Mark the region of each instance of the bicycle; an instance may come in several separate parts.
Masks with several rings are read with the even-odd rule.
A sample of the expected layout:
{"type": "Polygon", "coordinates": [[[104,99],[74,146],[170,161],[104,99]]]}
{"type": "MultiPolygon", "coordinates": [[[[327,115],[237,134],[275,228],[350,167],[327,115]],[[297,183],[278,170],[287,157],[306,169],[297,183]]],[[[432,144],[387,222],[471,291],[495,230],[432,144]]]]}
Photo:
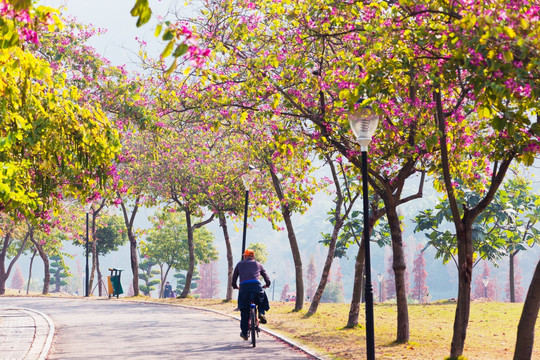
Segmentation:
{"type": "MultiPolygon", "coordinates": [[[[254,300],[252,295],[250,307],[250,312],[248,320],[248,337],[251,336],[252,346],[256,348],[256,338],[259,337],[260,328],[259,327],[259,322],[258,309],[257,305],[254,301],[254,300]],[[254,326],[251,325],[254,324],[254,326]]],[[[262,289],[265,289],[269,287],[265,285],[262,289]]]]}
{"type": "Polygon", "coordinates": [[[257,314],[257,308],[256,304],[252,301],[250,307],[250,314],[248,320],[248,337],[250,336],[251,338],[252,346],[256,348],[256,339],[259,335],[260,330],[259,326],[259,322],[257,314]]]}

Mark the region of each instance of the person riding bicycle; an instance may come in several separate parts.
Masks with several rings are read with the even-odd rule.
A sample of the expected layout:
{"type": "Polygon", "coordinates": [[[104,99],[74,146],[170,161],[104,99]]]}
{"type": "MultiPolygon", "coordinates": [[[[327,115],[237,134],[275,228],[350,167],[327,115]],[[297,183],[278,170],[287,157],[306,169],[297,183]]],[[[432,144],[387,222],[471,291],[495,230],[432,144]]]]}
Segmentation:
{"type": "Polygon", "coordinates": [[[248,338],[248,323],[251,301],[258,306],[259,314],[259,321],[263,324],[267,323],[265,312],[269,310],[269,304],[268,299],[259,280],[261,275],[264,279],[266,289],[270,286],[271,282],[263,266],[255,260],[255,255],[254,251],[250,249],[246,249],[243,255],[244,259],[237,264],[234,270],[232,280],[232,287],[238,290],[237,281],[239,276],[240,280],[240,288],[238,298],[238,307],[241,312],[241,324],[240,322],[241,332],[240,336],[246,341],[248,338]]]}

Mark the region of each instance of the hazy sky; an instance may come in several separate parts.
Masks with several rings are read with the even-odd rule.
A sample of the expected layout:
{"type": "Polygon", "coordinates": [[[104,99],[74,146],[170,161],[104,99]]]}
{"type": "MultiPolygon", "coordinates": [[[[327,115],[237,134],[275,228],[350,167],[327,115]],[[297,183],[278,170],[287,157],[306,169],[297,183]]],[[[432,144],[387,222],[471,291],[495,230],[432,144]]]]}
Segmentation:
{"type": "Polygon", "coordinates": [[[153,53],[159,54],[163,47],[154,36],[155,25],[155,15],[165,15],[168,9],[180,2],[172,0],[149,0],[153,13],[153,21],[144,25],[140,28],[136,28],[136,18],[131,16],[130,11],[136,0],[40,0],[40,4],[58,8],[63,5],[66,7],[65,13],[75,16],[81,23],[92,24],[96,27],[107,29],[107,33],[96,37],[89,43],[103,56],[111,61],[113,65],[129,65],[135,61],[139,44],[134,38],[138,37],[144,39],[153,53]]]}

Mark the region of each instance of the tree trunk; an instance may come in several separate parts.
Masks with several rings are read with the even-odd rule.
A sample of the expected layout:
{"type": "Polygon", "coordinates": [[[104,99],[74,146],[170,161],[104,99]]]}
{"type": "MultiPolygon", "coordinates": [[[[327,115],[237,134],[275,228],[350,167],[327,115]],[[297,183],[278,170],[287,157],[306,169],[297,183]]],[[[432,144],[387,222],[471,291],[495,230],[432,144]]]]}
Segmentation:
{"type": "Polygon", "coordinates": [[[60,273],[60,269],[58,269],[55,273],[54,277],[55,283],[55,288],[54,292],[58,292],[57,293],[61,291],[61,287],[60,280],[61,282],[60,273]]]}
{"type": "Polygon", "coordinates": [[[340,215],[341,202],[339,200],[336,204],[336,212],[335,216],[336,220],[330,242],[327,255],[323,269],[320,281],[316,291],[314,295],[309,309],[307,314],[312,315],[316,313],[318,307],[326,286],[333,261],[335,255],[335,251],[337,239],[340,231],[343,224],[343,220],[340,215]]]}
{"type": "Polygon", "coordinates": [[[45,272],[43,289],[42,294],[45,295],[49,294],[50,278],[50,272],[49,260],[46,253],[38,250],[39,254],[43,261],[44,267],[44,272],[45,272]]]}
{"type": "Polygon", "coordinates": [[[163,271],[163,267],[165,266],[165,262],[164,264],[160,265],[160,279],[161,281],[159,294],[158,298],[164,298],[164,287],[168,277],[168,274],[171,268],[168,264],[167,267],[165,271],[163,271]]]}
{"type": "Polygon", "coordinates": [[[397,335],[396,342],[400,342],[403,343],[409,341],[409,321],[408,314],[407,293],[405,275],[406,265],[403,247],[401,224],[397,213],[396,206],[392,203],[385,201],[385,205],[388,222],[390,227],[392,242],[393,262],[392,264],[395,277],[396,296],[397,308],[397,335]]]}
{"type": "Polygon", "coordinates": [[[14,265],[22,253],[25,247],[27,241],[30,235],[30,231],[28,231],[17,253],[11,260],[6,270],[5,266],[8,248],[13,243],[10,239],[12,233],[8,233],[4,239],[2,250],[0,252],[0,295],[5,295],[5,286],[6,282],[10,275],[12,269],[14,265]]]}
{"type": "Polygon", "coordinates": [[[165,280],[163,268],[164,264],[162,263],[159,265],[160,269],[160,284],[159,289],[158,298],[163,298],[163,294],[164,290],[165,280]]]}
{"type": "Polygon", "coordinates": [[[7,255],[7,251],[9,247],[11,240],[11,232],[8,232],[5,236],[3,242],[2,250],[0,252],[0,295],[4,295],[6,286],[5,286],[8,276],[8,274],[6,274],[5,264],[7,255]]]}
{"type": "Polygon", "coordinates": [[[49,292],[50,280],[50,271],[49,260],[47,255],[42,246],[39,242],[34,239],[32,230],[30,230],[30,239],[31,241],[34,245],[38,252],[38,253],[42,260],[44,265],[44,282],[42,294],[46,296],[49,292]]]}
{"type": "Polygon", "coordinates": [[[33,262],[37,252],[37,250],[35,247],[32,255],[29,266],[29,271],[27,287],[26,294],[27,296],[29,293],[29,291],[32,274],[32,270],[33,262]]]}
{"type": "Polygon", "coordinates": [[[286,227],[289,241],[293,257],[295,268],[296,294],[295,311],[302,311],[304,300],[303,271],[302,266],[301,256],[298,245],[292,222],[290,209],[286,203],[284,195],[281,188],[281,184],[272,164],[268,161],[268,166],[272,180],[272,183],[277,197],[281,203],[281,211],[286,227]]]}
{"type": "Polygon", "coordinates": [[[288,234],[289,241],[292,252],[294,262],[295,266],[296,284],[296,298],[295,307],[294,311],[298,311],[302,310],[304,302],[304,296],[303,273],[301,256],[296,238],[293,227],[291,217],[288,208],[284,211],[283,215],[287,230],[288,234]]]}
{"type": "Polygon", "coordinates": [[[191,224],[191,212],[187,209],[185,209],[186,221],[188,246],[189,260],[189,264],[186,276],[185,286],[180,296],[181,298],[185,298],[189,295],[191,288],[191,284],[195,265],[194,242],[194,230],[191,224]]]}
{"type": "Polygon", "coordinates": [[[198,223],[192,225],[191,218],[192,209],[190,210],[189,206],[183,203],[179,197],[174,193],[170,198],[184,211],[186,218],[186,222],[187,234],[188,246],[189,264],[188,269],[186,274],[185,283],[184,289],[180,295],[181,298],[186,298],[189,294],[191,290],[191,284],[195,267],[194,235],[195,229],[202,227],[213,221],[216,213],[212,213],[210,217],[198,223]]]}
{"type": "Polygon", "coordinates": [[[511,252],[509,256],[509,284],[510,300],[511,304],[516,302],[515,297],[515,282],[514,275],[515,277],[514,270],[514,262],[515,256],[518,252],[511,252]]]}
{"type": "MultiPolygon", "coordinates": [[[[474,247],[473,249],[472,231],[473,223],[477,216],[484,211],[493,199],[497,190],[502,182],[514,156],[510,153],[508,158],[502,161],[500,167],[497,172],[497,164],[495,164],[493,173],[491,186],[483,199],[473,208],[469,209],[464,207],[462,219],[459,218],[459,213],[455,199],[451,193],[449,197],[452,209],[452,215],[456,229],[456,233],[458,253],[458,265],[459,287],[450,356],[451,359],[455,359],[462,355],[463,352],[470,311],[470,297],[472,276],[474,247]]],[[[448,186],[453,186],[445,180],[448,186]]]]}
{"type": "Polygon", "coordinates": [[[97,263],[96,254],[97,252],[95,239],[92,236],[92,244],[91,248],[92,258],[92,264],[90,274],[89,285],[90,293],[93,294],[94,286],[94,277],[96,270],[97,263]]]}
{"type": "MultiPolygon", "coordinates": [[[[331,268],[335,255],[335,250],[338,237],[344,223],[344,220],[348,217],[349,213],[345,207],[345,212],[342,217],[342,209],[344,206],[345,199],[341,190],[341,185],[337,172],[330,156],[326,156],[327,163],[331,171],[336,191],[336,195],[334,217],[336,220],[334,224],[330,243],[328,247],[328,251],[320,282],[312,300],[310,307],[308,311],[308,315],[312,315],[316,313],[327,283],[331,268]]],[[[349,209],[351,208],[357,197],[348,196],[349,204],[349,209]]]]}
{"type": "Polygon", "coordinates": [[[362,238],[360,243],[355,263],[355,271],[353,287],[353,291],[348,320],[346,327],[351,328],[358,326],[358,321],[362,296],[363,282],[363,274],[365,253],[365,249],[362,238]]]}
{"type": "Polygon", "coordinates": [[[95,255],[96,259],[96,265],[98,288],[98,294],[100,297],[103,296],[103,285],[102,274],[100,270],[99,255],[97,251],[96,251],[95,255]]]}
{"type": "Polygon", "coordinates": [[[464,225],[464,231],[457,232],[458,246],[458,268],[459,283],[458,296],[454,323],[450,357],[452,359],[456,359],[463,354],[464,345],[470,312],[470,299],[472,275],[473,263],[472,225],[472,224],[468,225],[464,225]]]}
{"type": "MultiPolygon", "coordinates": [[[[170,271],[171,267],[171,265],[170,267],[168,264],[167,269],[165,273],[165,278],[163,282],[164,284],[167,281],[168,275],[170,271]]],[[[162,292],[162,296],[163,298],[163,294],[162,292]]]]}
{"type": "Polygon", "coordinates": [[[94,277],[96,273],[98,274],[97,278],[98,294],[101,298],[102,294],[101,279],[101,273],[99,269],[98,253],[97,248],[97,244],[98,240],[95,235],[96,231],[96,221],[99,214],[105,205],[105,198],[99,205],[95,210],[93,205],[92,208],[92,218],[90,234],[92,242],[92,249],[91,247],[92,255],[92,265],[90,277],[89,282],[89,289],[93,292],[94,277]]]}
{"type": "Polygon", "coordinates": [[[128,237],[130,244],[130,259],[133,278],[132,282],[134,291],[134,296],[139,296],[139,288],[138,263],[137,248],[137,244],[135,236],[130,230],[128,233],[128,237]]]}
{"type": "Polygon", "coordinates": [[[496,192],[503,181],[506,173],[515,155],[515,151],[507,151],[504,160],[495,163],[490,186],[484,197],[474,207],[469,209],[465,204],[461,216],[454,189],[450,167],[448,141],[446,125],[446,117],[443,107],[440,88],[433,91],[433,98],[435,102],[435,118],[439,132],[439,136],[442,173],[456,233],[458,256],[458,266],[459,288],[450,354],[450,359],[455,359],[462,355],[463,351],[470,310],[470,297],[473,262],[472,225],[474,221],[487,207],[494,199],[496,192]]]}
{"type": "MultiPolygon", "coordinates": [[[[446,116],[443,109],[441,93],[440,88],[433,91],[433,97],[436,105],[435,112],[435,118],[439,133],[439,140],[441,147],[440,151],[441,157],[441,166],[448,199],[456,232],[458,252],[458,278],[459,284],[458,297],[455,316],[450,354],[450,359],[454,359],[463,354],[464,344],[468,323],[470,308],[470,295],[473,263],[472,238],[468,236],[466,224],[461,219],[457,201],[452,182],[452,175],[450,171],[450,166],[448,144],[446,125],[446,116]]],[[[463,214],[463,219],[466,219],[467,214],[463,214]]]]}
{"type": "Polygon", "coordinates": [[[226,247],[226,251],[228,270],[228,277],[226,289],[226,296],[225,300],[230,301],[232,300],[233,289],[232,286],[232,279],[234,267],[232,251],[227,225],[226,218],[224,214],[220,212],[219,215],[219,222],[223,232],[226,247]]]}
{"type": "MultiPolygon", "coordinates": [[[[0,269],[0,295],[5,295],[5,290],[6,286],[5,284],[7,280],[7,278],[3,270],[0,269]]],[[[2,259],[0,259],[0,267],[3,267],[4,265],[4,260],[2,259]]]]}
{"type": "Polygon", "coordinates": [[[130,216],[128,218],[127,208],[122,200],[121,204],[128,237],[130,244],[130,260],[132,272],[133,277],[132,282],[134,292],[134,296],[138,296],[140,292],[139,289],[138,256],[137,255],[137,244],[136,237],[133,231],[134,220],[138,210],[138,206],[140,198],[138,196],[135,200],[135,204],[130,216]]]}
{"type": "Polygon", "coordinates": [[[540,306],[540,261],[537,265],[526,297],[518,327],[516,345],[513,360],[531,360],[534,342],[535,325],[538,317],[540,306]]]}
{"type": "MultiPolygon", "coordinates": [[[[351,328],[358,326],[358,321],[360,308],[360,304],[364,301],[365,278],[363,273],[365,261],[365,249],[363,236],[359,236],[361,240],[358,242],[359,248],[355,264],[355,273],[353,287],[353,291],[348,321],[346,327],[351,328]]],[[[370,239],[376,221],[384,215],[386,211],[384,208],[378,209],[373,205],[377,202],[372,203],[372,209],[369,214],[369,231],[370,239]]]]}

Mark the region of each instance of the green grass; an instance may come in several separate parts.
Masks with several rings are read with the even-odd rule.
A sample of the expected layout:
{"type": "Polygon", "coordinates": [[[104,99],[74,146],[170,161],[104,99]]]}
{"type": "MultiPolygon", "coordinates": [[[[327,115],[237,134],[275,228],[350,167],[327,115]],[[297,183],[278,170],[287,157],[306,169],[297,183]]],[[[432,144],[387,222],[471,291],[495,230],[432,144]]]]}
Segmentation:
{"type": "MultiPolygon", "coordinates": [[[[267,315],[269,323],[265,326],[335,359],[365,359],[365,349],[364,308],[361,308],[359,327],[351,329],[345,327],[348,318],[349,304],[321,304],[317,313],[312,316],[305,316],[310,304],[305,304],[305,310],[294,312],[292,303],[280,302],[272,302],[270,311],[267,315]]],[[[412,359],[443,359],[449,356],[455,310],[455,303],[446,302],[423,305],[409,304],[410,339],[408,343],[395,343],[397,310],[395,304],[375,304],[374,309],[376,351],[378,360],[412,359]]],[[[516,304],[492,302],[472,302],[470,318],[465,345],[464,359],[497,360],[512,359],[516,337],[517,325],[521,314],[522,304],[516,304]]],[[[224,302],[220,300],[180,299],[167,301],[174,303],[209,308],[235,315],[236,302],[224,302]]],[[[537,324],[536,345],[540,340],[540,324],[537,324]]],[[[531,358],[540,358],[540,352],[536,348],[531,358]]]]}

